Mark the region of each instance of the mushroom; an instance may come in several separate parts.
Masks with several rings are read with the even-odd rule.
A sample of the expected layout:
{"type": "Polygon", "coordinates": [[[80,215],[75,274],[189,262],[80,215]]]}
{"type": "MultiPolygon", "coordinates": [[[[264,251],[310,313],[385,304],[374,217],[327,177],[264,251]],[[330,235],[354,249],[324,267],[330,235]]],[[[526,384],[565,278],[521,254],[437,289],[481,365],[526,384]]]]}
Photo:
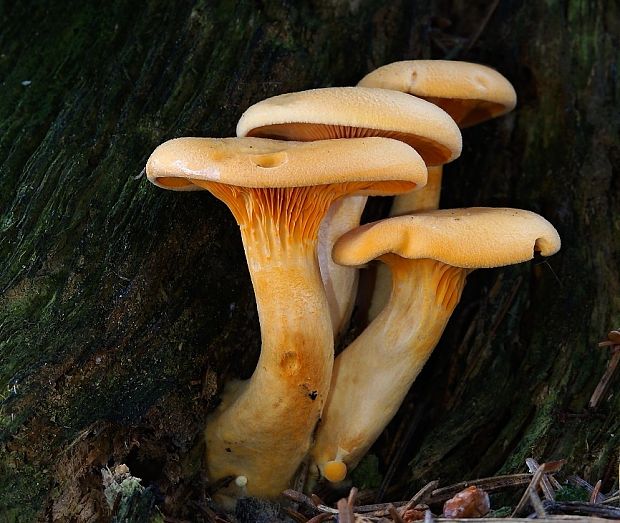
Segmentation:
{"type": "MultiPolygon", "coordinates": [[[[384,136],[401,140],[415,148],[428,165],[445,164],[459,156],[461,149],[461,138],[459,129],[448,115],[433,104],[400,92],[381,89],[354,87],[336,87],[310,90],[276,96],[259,102],[247,109],[238,122],[237,135],[305,141],[355,137],[384,136]]],[[[359,225],[361,215],[367,200],[366,196],[354,196],[335,202],[321,226],[319,234],[319,263],[330,309],[334,334],[336,338],[345,330],[352,310],[357,282],[357,269],[336,265],[331,259],[331,252],[334,241],[347,231],[359,225]]]]}
{"type": "MultiPolygon", "coordinates": [[[[447,112],[462,129],[502,115],[512,110],[516,104],[516,94],[510,82],[496,70],[479,64],[457,61],[435,60],[412,60],[392,63],[381,67],[366,75],[357,85],[394,90],[422,98],[437,105],[447,112]]],[[[439,205],[443,169],[440,164],[428,168],[428,184],[421,190],[401,195],[395,198],[390,213],[392,217],[421,210],[437,209],[439,205]]],[[[381,265],[378,269],[373,298],[368,315],[369,319],[373,319],[386,304],[389,296],[389,271],[381,265]]]]}
{"type": "Polygon", "coordinates": [[[319,272],[316,249],[319,224],[332,201],[347,194],[392,194],[408,190],[425,182],[426,169],[423,161],[413,148],[393,139],[375,138],[304,143],[251,138],[179,138],[160,145],[149,158],[146,169],[148,179],[160,187],[175,190],[206,189],[229,207],[239,225],[256,298],[262,337],[262,349],[256,369],[249,380],[235,383],[224,392],[221,405],[209,418],[205,432],[207,469],[210,480],[215,481],[230,476],[238,478],[219,497],[219,502],[231,506],[236,495],[245,494],[261,497],[274,497],[287,488],[296,470],[307,453],[328,392],[333,362],[333,338],[328,308],[319,272]]]}
{"type": "Polygon", "coordinates": [[[495,267],[531,260],[536,250],[547,257],[560,249],[560,238],[551,224],[540,216],[528,211],[504,208],[470,208],[465,209],[427,211],[408,216],[390,218],[359,227],[342,236],[334,245],[333,258],[339,264],[357,266],[378,258],[389,267],[392,273],[392,292],[388,304],[375,320],[336,358],[329,395],[311,454],[315,466],[309,473],[316,473],[316,466],[327,480],[337,481],[343,477],[343,466],[351,468],[358,463],[395,414],[412,383],[429,357],[460,298],[467,274],[476,268],[495,267]]]}

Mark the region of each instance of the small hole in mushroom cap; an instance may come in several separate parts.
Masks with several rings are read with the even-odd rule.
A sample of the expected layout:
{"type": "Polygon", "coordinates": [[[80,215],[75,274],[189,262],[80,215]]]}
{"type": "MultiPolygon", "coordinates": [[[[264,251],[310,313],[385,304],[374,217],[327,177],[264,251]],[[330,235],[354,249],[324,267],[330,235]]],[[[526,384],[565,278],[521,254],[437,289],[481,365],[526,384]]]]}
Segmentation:
{"type": "Polygon", "coordinates": [[[411,84],[412,86],[416,83],[418,75],[418,72],[415,70],[414,69],[411,73],[411,84]]]}
{"type": "Polygon", "coordinates": [[[288,159],[286,152],[281,152],[277,153],[271,153],[253,156],[253,160],[257,167],[266,168],[272,168],[277,167],[286,163],[288,159]]]}

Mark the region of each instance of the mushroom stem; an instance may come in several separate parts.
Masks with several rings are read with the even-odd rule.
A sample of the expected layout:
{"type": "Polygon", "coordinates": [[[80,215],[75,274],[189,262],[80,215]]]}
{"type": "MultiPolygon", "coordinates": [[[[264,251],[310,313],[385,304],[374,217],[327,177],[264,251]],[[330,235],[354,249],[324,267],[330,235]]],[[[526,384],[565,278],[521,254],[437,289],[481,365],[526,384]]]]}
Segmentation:
{"type": "MultiPolygon", "coordinates": [[[[438,209],[439,205],[443,172],[443,165],[437,166],[428,166],[428,173],[427,184],[423,187],[417,190],[395,196],[389,216],[397,216],[412,213],[418,211],[438,209]]],[[[382,264],[377,267],[374,289],[370,305],[368,311],[368,318],[370,322],[375,319],[388,302],[391,290],[390,282],[391,276],[389,268],[382,264]]]]}
{"type": "Polygon", "coordinates": [[[436,166],[428,166],[428,173],[427,184],[423,187],[415,191],[399,195],[395,198],[390,212],[390,216],[397,216],[417,211],[437,209],[439,206],[443,169],[442,165],[436,166]]]}
{"type": "Polygon", "coordinates": [[[410,387],[435,347],[460,297],[469,270],[452,266],[430,259],[405,259],[393,254],[386,254],[380,258],[392,271],[392,290],[388,304],[362,334],[336,358],[331,388],[312,452],[313,461],[323,475],[326,464],[340,458],[349,468],[354,467],[365,454],[395,414],[410,387]]]}
{"type": "Polygon", "coordinates": [[[334,335],[337,341],[347,329],[353,309],[358,282],[359,268],[339,265],[332,260],[331,254],[334,243],[340,236],[359,225],[361,216],[367,201],[367,196],[349,196],[335,201],[330,207],[327,214],[321,223],[319,231],[319,244],[318,251],[320,270],[329,305],[334,335]]]}
{"type": "MultiPolygon", "coordinates": [[[[262,350],[256,369],[249,380],[236,384],[224,393],[222,403],[208,421],[206,432],[208,475],[213,480],[228,476],[243,476],[247,478],[246,490],[249,495],[261,497],[274,497],[287,488],[293,476],[310,446],[314,428],[320,417],[329,385],[333,362],[333,340],[329,310],[322,285],[316,253],[318,224],[330,201],[315,194],[313,198],[298,198],[303,189],[275,189],[267,202],[256,195],[260,190],[243,189],[254,194],[251,205],[231,209],[239,222],[256,299],[261,328],[262,350]],[[303,229],[297,230],[288,219],[292,211],[290,201],[312,202],[319,216],[316,220],[307,220],[303,229]],[[278,218],[266,220],[262,208],[267,208],[278,218]],[[273,207],[282,204],[282,212],[273,213],[273,207]],[[297,201],[290,196],[297,192],[297,201]]],[[[219,502],[230,505],[236,494],[233,490],[220,496],[219,502]]],[[[207,188],[217,194],[216,184],[208,183],[207,188]]]]}

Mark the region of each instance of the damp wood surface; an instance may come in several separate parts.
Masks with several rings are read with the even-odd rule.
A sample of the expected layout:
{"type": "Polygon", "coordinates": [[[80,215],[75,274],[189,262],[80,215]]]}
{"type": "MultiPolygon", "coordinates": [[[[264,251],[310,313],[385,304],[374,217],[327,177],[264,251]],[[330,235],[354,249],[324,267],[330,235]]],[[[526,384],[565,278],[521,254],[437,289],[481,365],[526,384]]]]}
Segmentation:
{"type": "Polygon", "coordinates": [[[618,72],[620,57],[620,7],[602,0],[467,2],[463,1],[401,2],[316,0],[312,2],[133,2],[118,0],[97,8],[85,2],[0,2],[0,370],[0,521],[100,521],[126,510],[141,517],[190,518],[206,487],[201,470],[201,438],[206,416],[217,403],[218,391],[229,380],[251,376],[261,346],[254,300],[237,226],[225,206],[205,193],[180,194],[156,189],[140,174],[150,153],[159,143],[177,136],[233,136],[239,115],[250,105],[269,96],[316,87],[353,85],[372,69],[395,60],[445,57],[484,63],[497,69],[514,84],[519,104],[511,114],[463,132],[463,156],[445,169],[441,207],[497,206],[524,208],[543,215],[560,231],[563,249],[548,261],[474,272],[438,347],[391,424],[372,449],[384,479],[378,495],[398,498],[436,478],[445,485],[469,478],[524,472],[524,459],[567,459],[573,472],[609,490],[617,483],[620,435],[620,376],[614,377],[595,411],[587,406],[611,355],[596,345],[620,325],[620,125],[618,72]],[[125,463],[147,489],[133,508],[108,507],[100,469],[125,463]]]}

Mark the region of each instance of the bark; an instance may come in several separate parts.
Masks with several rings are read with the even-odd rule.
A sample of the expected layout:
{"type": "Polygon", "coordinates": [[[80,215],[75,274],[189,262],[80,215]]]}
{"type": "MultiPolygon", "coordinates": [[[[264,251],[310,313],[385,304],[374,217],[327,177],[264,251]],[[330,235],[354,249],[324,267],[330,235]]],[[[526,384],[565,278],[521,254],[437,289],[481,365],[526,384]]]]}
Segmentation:
{"type": "Polygon", "coordinates": [[[391,61],[414,58],[457,58],[490,64],[512,80],[520,99],[513,114],[465,131],[463,157],[445,168],[442,207],[479,205],[519,207],[539,212],[556,225],[563,240],[563,251],[547,262],[473,273],[442,341],[400,411],[373,451],[380,459],[384,496],[404,496],[409,485],[440,477],[443,482],[524,469],[524,458],[568,458],[568,469],[592,480],[603,478],[603,491],[616,484],[620,426],[619,376],[596,411],[586,407],[610,356],[595,344],[620,323],[620,215],[616,212],[619,193],[620,130],[618,69],[620,24],[619,6],[602,0],[470,2],[451,0],[428,2],[333,1],[295,2],[132,2],[119,0],[98,8],[83,2],[0,2],[0,359],[0,514],[6,521],[98,521],[129,514],[143,522],[148,514],[200,520],[205,484],[201,471],[202,428],[224,382],[252,375],[260,344],[257,315],[241,242],[234,220],[223,204],[206,194],[176,194],[154,188],[139,174],[155,145],[175,136],[231,136],[242,110],[264,97],[314,87],[355,84],[366,72],[391,61]],[[147,489],[120,493],[102,484],[101,468],[125,464],[147,489]]]}

